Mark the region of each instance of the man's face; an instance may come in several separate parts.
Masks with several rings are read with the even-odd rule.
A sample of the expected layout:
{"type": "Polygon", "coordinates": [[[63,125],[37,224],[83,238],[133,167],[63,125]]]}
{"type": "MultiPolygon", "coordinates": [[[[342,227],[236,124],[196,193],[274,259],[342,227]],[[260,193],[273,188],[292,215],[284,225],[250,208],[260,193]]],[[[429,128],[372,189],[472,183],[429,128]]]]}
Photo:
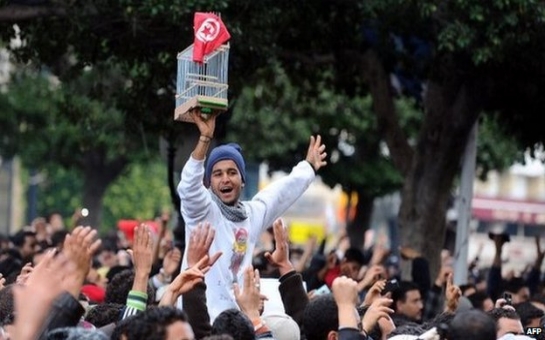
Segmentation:
{"type": "Polygon", "coordinates": [[[32,257],[36,251],[37,246],[37,242],[35,237],[33,236],[25,236],[25,241],[20,249],[21,255],[24,259],[28,259],[32,257]]]}
{"type": "Polygon", "coordinates": [[[106,289],[107,284],[108,282],[107,278],[102,277],[99,273],[95,268],[90,268],[90,269],[87,275],[86,280],[91,283],[103,288],[106,289]]]}
{"type": "Polygon", "coordinates": [[[230,160],[222,160],[213,165],[211,174],[210,185],[212,190],[220,199],[224,203],[228,205],[234,205],[240,197],[242,185],[242,177],[234,161],[230,160]]]}
{"type": "Polygon", "coordinates": [[[504,317],[498,319],[497,326],[497,338],[499,338],[506,334],[511,333],[516,335],[520,335],[524,334],[523,326],[522,325],[520,320],[518,320],[507,318],[502,318],[504,317]]]}
{"type": "Polygon", "coordinates": [[[115,266],[118,265],[118,259],[116,253],[110,250],[104,250],[99,254],[98,259],[102,266],[110,268],[115,266]]]}
{"type": "Polygon", "coordinates": [[[355,280],[359,279],[358,278],[358,275],[361,268],[361,266],[358,262],[352,261],[348,262],[344,260],[341,263],[340,267],[341,275],[344,275],[355,280]]]}
{"type": "Polygon", "coordinates": [[[421,296],[419,290],[411,290],[406,292],[405,297],[405,301],[400,301],[402,300],[397,301],[396,305],[398,313],[403,315],[411,319],[416,321],[420,320],[422,316],[423,304],[421,296]]]}
{"type": "Polygon", "coordinates": [[[191,327],[189,323],[181,321],[176,321],[169,325],[166,330],[167,332],[165,340],[195,340],[194,334],[191,327]]]}

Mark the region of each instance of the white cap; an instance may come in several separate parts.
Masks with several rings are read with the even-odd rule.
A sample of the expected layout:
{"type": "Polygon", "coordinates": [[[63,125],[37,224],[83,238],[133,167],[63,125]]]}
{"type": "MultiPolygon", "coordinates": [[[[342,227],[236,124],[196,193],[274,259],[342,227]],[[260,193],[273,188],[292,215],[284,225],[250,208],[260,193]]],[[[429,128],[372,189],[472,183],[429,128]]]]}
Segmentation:
{"type": "Polygon", "coordinates": [[[271,313],[262,317],[263,321],[271,331],[275,340],[300,340],[300,329],[298,325],[291,317],[286,314],[278,313],[271,313]]]}

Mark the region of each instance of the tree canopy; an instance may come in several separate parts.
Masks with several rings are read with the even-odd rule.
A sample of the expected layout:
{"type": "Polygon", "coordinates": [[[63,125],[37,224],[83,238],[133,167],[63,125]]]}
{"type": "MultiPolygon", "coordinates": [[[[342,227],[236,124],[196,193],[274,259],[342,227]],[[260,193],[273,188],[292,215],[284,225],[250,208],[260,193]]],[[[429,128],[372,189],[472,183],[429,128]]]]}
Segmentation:
{"type": "MultiPolygon", "coordinates": [[[[493,0],[486,4],[476,0],[420,1],[387,0],[359,1],[299,1],[295,3],[276,1],[205,0],[185,1],[130,0],[102,1],[76,0],[68,5],[46,1],[9,3],[0,8],[0,19],[4,41],[19,33],[24,45],[11,50],[18,60],[42,67],[92,102],[97,101],[120,117],[112,120],[123,122],[123,131],[142,136],[182,136],[191,126],[172,122],[176,52],[191,44],[192,14],[196,11],[220,11],[231,33],[230,88],[233,111],[221,117],[228,121],[227,129],[243,142],[246,131],[248,149],[256,160],[266,157],[281,167],[293,164],[293,158],[302,152],[307,133],[320,131],[326,138],[339,165],[330,167],[324,175],[330,183],[369,185],[368,190],[377,195],[402,184],[402,204],[398,220],[401,230],[402,243],[409,243],[437,263],[438,241],[445,233],[445,213],[469,133],[478,118],[489,124],[483,135],[498,138],[497,129],[514,139],[503,148],[510,153],[543,144],[545,136],[541,131],[540,114],[543,107],[545,70],[541,62],[545,51],[545,3],[533,0],[493,0]],[[104,70],[105,74],[117,74],[122,85],[112,89],[112,101],[100,91],[88,91],[76,85],[90,70],[104,70]],[[258,137],[247,132],[256,126],[263,129],[258,137]],[[274,140],[282,141],[262,148],[258,142],[274,140]],[[400,97],[409,97],[413,104],[401,101],[400,97]]],[[[506,163],[500,148],[494,153],[490,143],[487,169],[506,163]]]]}
{"type": "MultiPolygon", "coordinates": [[[[122,174],[109,186],[104,195],[104,209],[99,231],[105,233],[115,229],[118,221],[122,219],[151,220],[159,216],[162,211],[166,209],[172,211],[168,189],[164,179],[166,170],[159,158],[146,163],[135,162],[128,166],[122,174]]],[[[40,216],[46,216],[53,212],[58,212],[67,217],[72,216],[76,210],[84,207],[81,195],[83,188],[83,177],[74,169],[68,169],[52,165],[42,170],[44,174],[44,181],[39,184],[40,190],[38,197],[38,212],[40,216]]],[[[97,212],[89,211],[91,216],[97,212]]],[[[71,220],[67,219],[66,224],[71,223],[71,220]]]]}

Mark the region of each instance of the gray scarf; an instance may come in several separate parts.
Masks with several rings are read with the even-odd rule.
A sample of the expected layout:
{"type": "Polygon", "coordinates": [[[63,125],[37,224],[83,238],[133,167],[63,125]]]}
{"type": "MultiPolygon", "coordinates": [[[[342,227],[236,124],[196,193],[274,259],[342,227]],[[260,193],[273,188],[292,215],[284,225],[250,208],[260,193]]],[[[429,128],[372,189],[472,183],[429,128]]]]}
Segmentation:
{"type": "Polygon", "coordinates": [[[214,192],[210,189],[211,196],[213,200],[218,206],[220,210],[224,217],[233,222],[241,222],[247,219],[247,214],[243,204],[239,201],[233,206],[226,205],[214,192]]]}

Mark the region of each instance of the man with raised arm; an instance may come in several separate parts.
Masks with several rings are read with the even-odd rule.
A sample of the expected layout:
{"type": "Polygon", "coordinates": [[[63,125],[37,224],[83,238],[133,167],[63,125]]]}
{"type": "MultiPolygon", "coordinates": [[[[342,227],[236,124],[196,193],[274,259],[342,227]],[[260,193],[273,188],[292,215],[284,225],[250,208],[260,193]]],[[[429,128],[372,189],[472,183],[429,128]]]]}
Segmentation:
{"type": "MultiPolygon", "coordinates": [[[[215,229],[215,237],[210,248],[210,253],[224,252],[222,256],[206,275],[208,309],[212,320],[225,309],[238,308],[233,291],[233,283],[242,283],[244,269],[252,263],[253,251],[261,233],[273,224],[274,220],[278,218],[300,197],[314,180],[316,171],[327,164],[326,160],[325,145],[321,144],[321,136],[311,136],[306,159],[298,163],[288,176],[274,182],[259,192],[249,201],[239,201],[245,181],[245,163],[239,146],[233,143],[217,146],[210,153],[205,164],[205,159],[214,134],[216,115],[204,116],[196,109],[191,114],[200,132],[200,137],[190,157],[183,168],[178,190],[181,201],[181,212],[186,224],[186,245],[191,232],[200,222],[209,222],[215,229]]],[[[182,268],[187,267],[187,258],[184,253],[182,268]]]]}

